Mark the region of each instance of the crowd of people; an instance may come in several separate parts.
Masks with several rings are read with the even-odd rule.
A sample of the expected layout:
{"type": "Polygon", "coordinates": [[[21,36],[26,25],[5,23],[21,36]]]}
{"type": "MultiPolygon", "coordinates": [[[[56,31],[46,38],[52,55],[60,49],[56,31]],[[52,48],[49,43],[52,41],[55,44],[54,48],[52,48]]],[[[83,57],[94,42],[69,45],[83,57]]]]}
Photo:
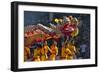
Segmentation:
{"type": "Polygon", "coordinates": [[[57,46],[57,42],[55,40],[50,46],[49,48],[48,44],[46,40],[43,45],[38,46],[37,48],[32,51],[32,58],[31,55],[30,48],[26,47],[23,49],[25,50],[24,53],[24,59],[25,61],[31,58],[31,61],[41,61],[54,60],[58,60],[56,59],[61,60],[59,59],[64,60],[62,59],[70,60],[75,59],[77,53],[78,53],[77,49],[74,44],[74,42],[72,42],[66,43],[68,42],[62,43],[62,47],[60,52],[59,49],[57,46]],[[59,51],[59,55],[58,53],[59,51]]]}

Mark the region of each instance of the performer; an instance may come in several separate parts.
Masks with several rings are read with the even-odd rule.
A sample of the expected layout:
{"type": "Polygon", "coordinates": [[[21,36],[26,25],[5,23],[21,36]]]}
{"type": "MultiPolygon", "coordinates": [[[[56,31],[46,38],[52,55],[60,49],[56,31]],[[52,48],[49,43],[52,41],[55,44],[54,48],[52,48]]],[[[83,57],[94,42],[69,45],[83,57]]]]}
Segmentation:
{"type": "Polygon", "coordinates": [[[67,46],[67,47],[71,52],[69,56],[70,59],[75,59],[76,57],[75,53],[76,55],[76,48],[73,40],[72,42],[71,42],[69,42],[67,46]]]}
{"type": "Polygon", "coordinates": [[[70,60],[73,59],[72,53],[70,49],[68,47],[68,43],[66,43],[64,47],[62,48],[63,52],[62,50],[63,58],[64,59],[70,60]]]}
{"type": "Polygon", "coordinates": [[[24,61],[27,61],[30,57],[30,49],[28,47],[24,47],[24,61]]]}
{"type": "Polygon", "coordinates": [[[74,44],[72,43],[74,42],[65,42],[65,44],[66,45],[62,46],[62,50],[61,55],[63,60],[64,59],[71,60],[75,58],[76,54],[75,56],[76,52],[76,48],[74,44]]]}
{"type": "Polygon", "coordinates": [[[48,51],[50,51],[50,49],[47,43],[47,41],[45,41],[43,46],[41,50],[41,61],[45,61],[48,60],[48,55],[47,57],[48,51]]]}
{"type": "Polygon", "coordinates": [[[58,55],[58,51],[57,42],[55,42],[51,45],[50,50],[50,54],[51,52],[50,59],[51,60],[55,60],[57,55],[58,55]]]}
{"type": "Polygon", "coordinates": [[[43,47],[39,46],[35,49],[34,49],[33,53],[34,55],[32,61],[40,61],[41,55],[41,48],[43,47]]]}
{"type": "Polygon", "coordinates": [[[66,58],[65,47],[64,43],[62,43],[61,55],[61,59],[65,59],[66,58]]]}

